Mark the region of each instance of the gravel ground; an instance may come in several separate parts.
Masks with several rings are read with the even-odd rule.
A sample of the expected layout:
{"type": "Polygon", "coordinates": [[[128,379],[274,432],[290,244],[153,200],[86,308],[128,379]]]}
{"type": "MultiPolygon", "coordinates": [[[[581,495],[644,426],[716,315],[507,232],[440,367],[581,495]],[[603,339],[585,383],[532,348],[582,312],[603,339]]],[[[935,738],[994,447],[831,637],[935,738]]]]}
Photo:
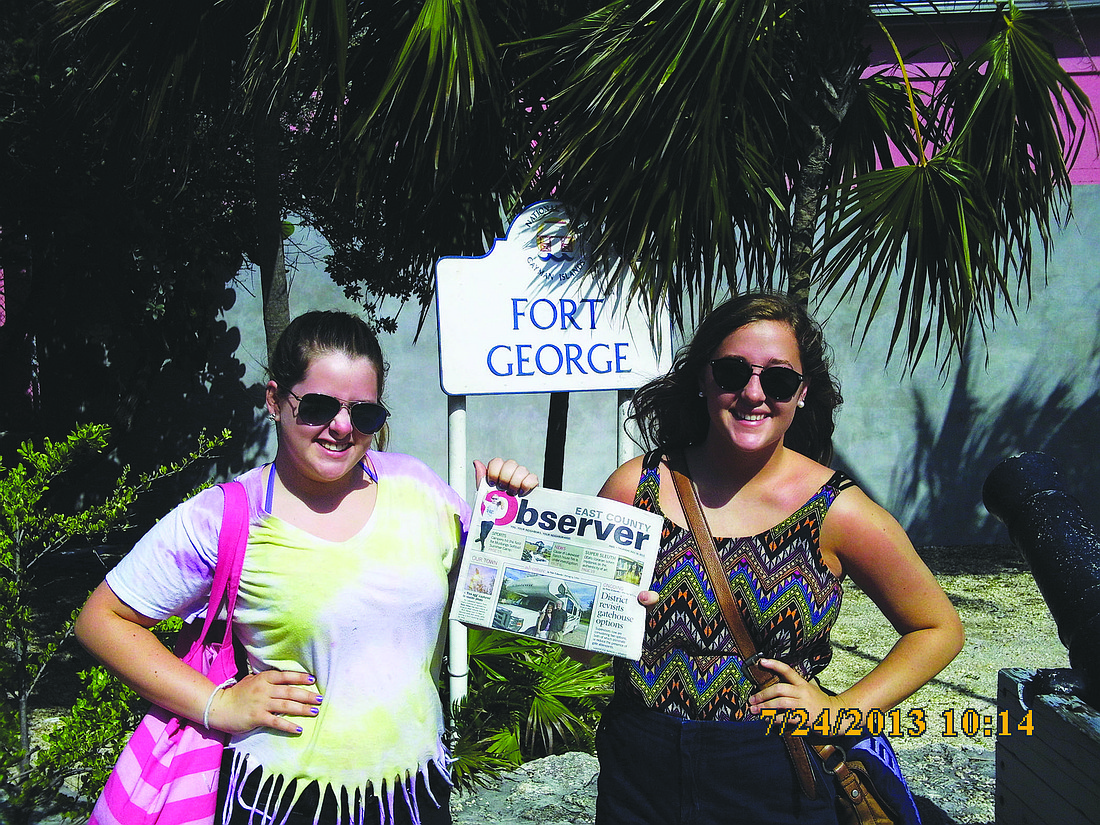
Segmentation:
{"type": "MultiPolygon", "coordinates": [[[[967,736],[959,729],[963,713],[972,708],[982,717],[997,713],[997,677],[1001,668],[1068,668],[1067,652],[1059,640],[1055,624],[1022,555],[1011,545],[922,548],[921,553],[961,615],[967,638],[962,652],[940,675],[900,706],[904,720],[911,711],[923,713],[928,728],[920,737],[904,736],[891,739],[927,824],[940,822],[977,825],[994,822],[995,736],[967,736]]],[[[823,682],[839,689],[852,682],[886,654],[896,635],[869,599],[853,587],[846,592],[840,618],[833,633],[835,652],[823,682]]]]}

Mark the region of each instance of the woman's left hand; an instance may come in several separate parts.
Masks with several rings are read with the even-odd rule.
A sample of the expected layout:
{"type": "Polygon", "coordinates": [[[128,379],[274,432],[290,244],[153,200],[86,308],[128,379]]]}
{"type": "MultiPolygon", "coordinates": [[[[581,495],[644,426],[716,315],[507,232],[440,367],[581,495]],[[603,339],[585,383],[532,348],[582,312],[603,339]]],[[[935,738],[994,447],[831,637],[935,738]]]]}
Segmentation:
{"type": "Polygon", "coordinates": [[[526,467],[511,459],[506,460],[498,457],[491,459],[487,464],[474,460],[475,480],[475,488],[480,486],[482,481],[486,480],[491,484],[513,495],[523,495],[538,486],[539,480],[538,476],[530,472],[526,467]]]}
{"type": "Polygon", "coordinates": [[[759,661],[760,666],[775,673],[781,681],[760,690],[749,697],[749,710],[752,715],[759,715],[762,710],[769,709],[780,711],[803,710],[808,716],[808,723],[811,724],[820,717],[823,711],[827,711],[826,717],[832,725],[838,717],[842,702],[838,697],[827,694],[813,683],[805,679],[793,668],[780,660],[764,658],[759,661]]]}

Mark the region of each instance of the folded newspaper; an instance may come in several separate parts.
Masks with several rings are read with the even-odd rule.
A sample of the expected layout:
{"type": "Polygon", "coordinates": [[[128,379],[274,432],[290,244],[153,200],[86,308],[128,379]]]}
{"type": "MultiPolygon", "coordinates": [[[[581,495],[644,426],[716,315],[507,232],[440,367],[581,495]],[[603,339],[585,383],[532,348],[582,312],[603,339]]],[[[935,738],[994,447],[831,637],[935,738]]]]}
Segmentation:
{"type": "Polygon", "coordinates": [[[650,586],[663,522],[661,516],[603,498],[538,488],[519,498],[484,484],[478,490],[459,575],[458,586],[450,618],[464,623],[540,638],[570,646],[633,659],[640,658],[646,609],[637,602],[637,594],[650,586]]]}

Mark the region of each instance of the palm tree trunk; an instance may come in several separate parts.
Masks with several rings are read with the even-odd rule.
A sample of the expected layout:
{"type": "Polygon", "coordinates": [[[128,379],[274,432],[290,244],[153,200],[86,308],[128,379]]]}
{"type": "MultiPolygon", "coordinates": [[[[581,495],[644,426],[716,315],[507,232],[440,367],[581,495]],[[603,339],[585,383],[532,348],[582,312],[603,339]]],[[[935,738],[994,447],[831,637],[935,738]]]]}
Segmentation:
{"type": "Polygon", "coordinates": [[[804,306],[808,306],[818,220],[827,183],[827,173],[835,131],[847,114],[865,64],[861,33],[870,16],[869,4],[864,0],[812,0],[800,6],[800,28],[806,38],[794,53],[796,63],[790,68],[807,116],[807,139],[798,178],[793,187],[793,214],[789,248],[787,252],[788,294],[804,306]]]}
{"type": "Polygon", "coordinates": [[[277,130],[279,125],[265,122],[259,126],[255,147],[256,239],[255,262],[260,271],[264,323],[269,358],[279,336],[290,322],[289,302],[283,242],[282,201],[279,181],[281,162],[277,130]]]}
{"type": "Polygon", "coordinates": [[[808,307],[811,278],[811,266],[814,236],[823,195],[823,178],[831,146],[820,126],[815,124],[811,129],[814,141],[802,167],[801,174],[794,190],[794,215],[791,235],[788,295],[799,302],[804,307],[808,307]]]}

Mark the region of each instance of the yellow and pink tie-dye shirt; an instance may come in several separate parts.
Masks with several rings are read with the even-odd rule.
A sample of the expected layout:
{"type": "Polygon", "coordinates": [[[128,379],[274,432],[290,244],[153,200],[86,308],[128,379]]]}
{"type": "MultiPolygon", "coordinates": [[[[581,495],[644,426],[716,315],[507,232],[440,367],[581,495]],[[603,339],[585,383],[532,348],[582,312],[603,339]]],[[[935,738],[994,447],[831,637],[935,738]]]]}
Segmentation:
{"type": "MultiPolygon", "coordinates": [[[[242,475],[251,508],[250,531],[234,624],[253,671],[274,668],[312,673],[324,698],[318,717],[300,719],[302,736],[289,736],[263,728],[235,737],[231,789],[239,783],[244,769],[280,779],[284,789],[293,778],[300,789],[313,780],[334,791],[338,799],[366,798],[371,791],[391,810],[393,799],[407,797],[416,776],[434,762],[446,776],[448,756],[443,743],[443,717],[435,679],[450,571],[457,562],[470,511],[462,499],[422,463],[405,455],[370,452],[368,458],[378,477],[378,498],[373,514],[359,534],[344,542],[326,542],[266,512],[262,467],[242,475]]],[[[206,600],[213,572],[223,496],[216,487],[181,505],[158,524],[108,577],[108,583],[124,602],[150,618],[190,614],[206,600]]],[[[281,800],[271,799],[266,807],[273,811],[281,800]]]]}

